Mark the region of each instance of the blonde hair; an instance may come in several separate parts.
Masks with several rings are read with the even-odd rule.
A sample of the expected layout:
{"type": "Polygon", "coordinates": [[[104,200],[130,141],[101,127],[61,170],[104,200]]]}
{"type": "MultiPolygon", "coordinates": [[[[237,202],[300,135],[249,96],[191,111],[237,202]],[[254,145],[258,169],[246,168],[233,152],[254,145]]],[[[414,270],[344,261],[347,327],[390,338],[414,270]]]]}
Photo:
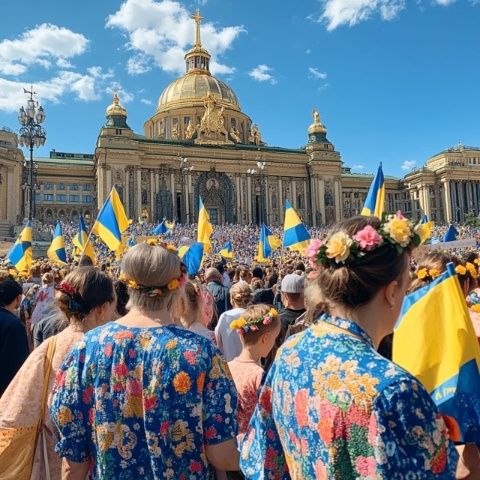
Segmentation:
{"type": "Polygon", "coordinates": [[[240,307],[245,307],[251,302],[252,298],[252,291],[250,286],[247,282],[243,281],[239,281],[231,287],[230,292],[231,303],[234,303],[240,307]]]}
{"type": "MultiPolygon", "coordinates": [[[[165,287],[169,282],[182,276],[180,259],[177,256],[161,246],[140,243],[129,249],[123,258],[121,269],[128,279],[134,281],[138,284],[147,287],[165,287]]],[[[160,296],[150,296],[146,293],[139,290],[129,288],[130,301],[130,305],[144,310],[153,311],[157,311],[165,307],[171,308],[179,293],[182,289],[180,288],[167,292],[160,296]]]]}

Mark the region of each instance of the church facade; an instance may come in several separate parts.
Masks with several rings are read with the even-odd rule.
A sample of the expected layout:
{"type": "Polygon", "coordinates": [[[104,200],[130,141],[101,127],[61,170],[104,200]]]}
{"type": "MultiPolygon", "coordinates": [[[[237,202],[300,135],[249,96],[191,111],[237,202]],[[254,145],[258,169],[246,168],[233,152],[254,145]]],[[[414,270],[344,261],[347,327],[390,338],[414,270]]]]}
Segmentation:
{"type": "MultiPolygon", "coordinates": [[[[260,129],[242,109],[234,90],[210,73],[210,54],[202,47],[200,25],[202,19],[198,12],[192,16],[195,23],[195,44],[185,55],[185,74],[168,85],[160,96],[156,110],[144,124],[143,134],[135,133],[128,124],[128,114],[116,93],[106,112],[106,121],[100,131],[93,154],[74,154],[51,151],[49,158],[36,158],[36,218],[48,222],[60,219],[75,220],[79,214],[92,219],[115,184],[130,218],[156,222],[165,218],[182,223],[196,223],[199,199],[203,200],[213,223],[259,224],[263,222],[274,226],[283,222],[285,200],[290,201],[306,224],[314,226],[326,225],[361,212],[373,175],[356,174],[343,164],[340,154],[327,136],[327,130],[317,110],[312,111],[312,122],[306,130],[305,145],[297,149],[269,146],[263,140],[260,129]]],[[[409,173],[402,179],[385,176],[387,211],[401,210],[416,220],[424,213],[437,222],[463,221],[468,211],[480,215],[480,148],[459,145],[433,156],[424,166],[409,173]]],[[[0,134],[0,227],[17,223],[22,220],[22,166],[24,158],[13,132],[4,129],[0,134]]]]}

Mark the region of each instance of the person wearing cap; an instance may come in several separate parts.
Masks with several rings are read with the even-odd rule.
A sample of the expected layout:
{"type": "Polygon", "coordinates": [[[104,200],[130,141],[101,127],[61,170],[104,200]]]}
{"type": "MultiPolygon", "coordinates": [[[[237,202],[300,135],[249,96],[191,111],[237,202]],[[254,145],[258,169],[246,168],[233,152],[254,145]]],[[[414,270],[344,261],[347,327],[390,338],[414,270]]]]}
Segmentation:
{"type": "Polygon", "coordinates": [[[7,278],[0,282],[0,364],[2,367],[0,370],[0,396],[1,396],[22,365],[29,354],[29,347],[26,332],[24,327],[16,313],[20,305],[23,293],[21,285],[13,279],[7,278]]]}
{"type": "Polygon", "coordinates": [[[223,277],[221,273],[215,268],[208,268],[205,273],[205,281],[207,290],[211,293],[215,300],[217,312],[219,316],[226,311],[231,309],[232,307],[230,300],[229,289],[223,285],[223,277]]]}

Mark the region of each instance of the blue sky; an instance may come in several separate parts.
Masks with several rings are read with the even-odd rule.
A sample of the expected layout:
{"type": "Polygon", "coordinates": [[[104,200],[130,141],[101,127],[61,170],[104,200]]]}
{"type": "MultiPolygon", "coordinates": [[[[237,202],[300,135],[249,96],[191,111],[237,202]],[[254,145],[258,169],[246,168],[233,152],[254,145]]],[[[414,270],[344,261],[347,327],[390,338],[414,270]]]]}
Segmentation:
{"type": "Polygon", "coordinates": [[[113,89],[119,87],[122,102],[129,111],[128,123],[137,133],[143,133],[143,122],[152,115],[162,90],[183,71],[183,52],[189,48],[193,38],[193,24],[187,15],[200,5],[204,20],[202,34],[203,45],[213,54],[215,73],[236,91],[243,109],[260,128],[264,139],[270,146],[297,147],[305,145],[313,107],[317,108],[333,142],[346,164],[361,172],[373,172],[381,160],[386,174],[401,176],[410,168],[422,165],[428,157],[458,143],[480,147],[480,0],[350,0],[254,1],[208,0],[185,2],[144,0],[108,1],[88,0],[76,3],[54,0],[39,3],[28,0],[9,3],[8,9],[3,9],[0,43],[0,124],[17,129],[16,111],[24,100],[21,88],[33,82],[47,113],[47,145],[37,153],[44,156],[51,149],[92,153],[113,89]]]}

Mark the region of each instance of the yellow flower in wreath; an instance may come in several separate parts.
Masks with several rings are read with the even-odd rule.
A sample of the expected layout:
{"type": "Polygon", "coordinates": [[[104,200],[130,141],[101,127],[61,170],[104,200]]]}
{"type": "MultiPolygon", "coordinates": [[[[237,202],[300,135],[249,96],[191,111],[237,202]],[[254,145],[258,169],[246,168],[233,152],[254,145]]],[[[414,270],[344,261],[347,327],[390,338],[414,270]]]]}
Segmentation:
{"type": "Polygon", "coordinates": [[[406,247],[409,243],[412,235],[412,231],[408,220],[404,218],[400,218],[396,216],[392,216],[388,222],[384,227],[385,232],[397,243],[402,247],[406,247]]]}
{"type": "Polygon", "coordinates": [[[336,263],[340,263],[346,260],[350,254],[350,248],[352,244],[352,239],[344,232],[340,231],[331,236],[326,245],[326,253],[327,257],[331,259],[335,259],[336,263]]]}

